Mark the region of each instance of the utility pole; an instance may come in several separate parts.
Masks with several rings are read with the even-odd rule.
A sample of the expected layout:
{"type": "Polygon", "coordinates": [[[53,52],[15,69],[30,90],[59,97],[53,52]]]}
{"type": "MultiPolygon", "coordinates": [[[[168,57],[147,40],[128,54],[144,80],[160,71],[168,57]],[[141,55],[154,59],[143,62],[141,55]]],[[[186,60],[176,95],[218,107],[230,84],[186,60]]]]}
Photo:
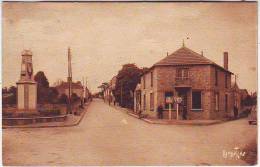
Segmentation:
{"type": "Polygon", "coordinates": [[[85,88],[84,81],[84,77],[82,77],[82,84],[83,90],[81,98],[81,104],[83,107],[85,96],[84,97],[85,94],[85,88]]]}
{"type": "Polygon", "coordinates": [[[67,110],[67,114],[72,114],[71,100],[72,88],[72,76],[71,61],[71,55],[70,46],[68,49],[68,77],[67,79],[69,91],[68,94],[68,103],[67,110]]]}
{"type": "Polygon", "coordinates": [[[122,108],[122,82],[121,80],[121,84],[120,95],[120,104],[122,108]]]}

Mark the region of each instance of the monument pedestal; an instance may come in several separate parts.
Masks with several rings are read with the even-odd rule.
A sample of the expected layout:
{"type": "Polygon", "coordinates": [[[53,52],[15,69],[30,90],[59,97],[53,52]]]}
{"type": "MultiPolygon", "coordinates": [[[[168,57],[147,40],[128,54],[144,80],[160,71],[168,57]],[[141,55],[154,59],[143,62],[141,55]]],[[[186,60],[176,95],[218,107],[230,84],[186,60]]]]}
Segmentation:
{"type": "Polygon", "coordinates": [[[33,81],[20,81],[16,83],[17,85],[17,110],[18,112],[27,113],[37,113],[37,83],[33,81]]]}

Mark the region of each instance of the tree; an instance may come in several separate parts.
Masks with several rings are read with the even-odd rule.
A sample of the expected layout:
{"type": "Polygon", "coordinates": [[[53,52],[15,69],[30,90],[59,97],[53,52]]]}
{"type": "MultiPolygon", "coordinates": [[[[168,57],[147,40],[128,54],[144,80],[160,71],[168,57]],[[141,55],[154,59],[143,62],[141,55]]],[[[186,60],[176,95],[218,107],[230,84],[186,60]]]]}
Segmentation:
{"type": "Polygon", "coordinates": [[[48,102],[49,85],[49,84],[48,80],[43,71],[39,71],[39,73],[38,71],[34,77],[34,79],[37,83],[37,99],[38,103],[43,103],[48,102]]]}
{"type": "Polygon", "coordinates": [[[78,95],[76,93],[72,93],[71,98],[72,103],[74,103],[80,100],[80,96],[79,98],[78,95]]]}
{"type": "Polygon", "coordinates": [[[134,64],[124,64],[122,68],[118,73],[116,83],[114,94],[116,99],[122,107],[133,108],[134,104],[134,101],[133,94],[137,84],[140,82],[140,75],[142,74],[143,70],[139,68],[134,64]]]}
{"type": "Polygon", "coordinates": [[[2,94],[8,93],[8,89],[9,88],[6,87],[2,88],[2,94]]]}
{"type": "Polygon", "coordinates": [[[54,87],[50,87],[48,91],[48,102],[53,104],[57,102],[59,93],[58,92],[56,88],[54,87]]]}
{"type": "Polygon", "coordinates": [[[11,87],[2,89],[2,102],[3,106],[8,105],[15,105],[17,102],[17,88],[15,86],[11,86],[11,87]]]}
{"type": "Polygon", "coordinates": [[[15,86],[11,86],[8,90],[8,94],[9,93],[12,95],[10,96],[8,102],[9,100],[9,104],[16,104],[17,100],[17,88],[15,86]]]}
{"type": "Polygon", "coordinates": [[[242,104],[246,106],[250,106],[258,104],[257,103],[257,96],[251,95],[252,96],[248,95],[247,95],[245,99],[242,100],[242,104]]]}
{"type": "Polygon", "coordinates": [[[104,92],[107,87],[109,87],[109,83],[105,82],[103,83],[99,86],[97,87],[101,89],[101,92],[98,93],[103,97],[104,96],[104,92]]]}
{"type": "Polygon", "coordinates": [[[38,71],[34,77],[34,79],[37,83],[39,88],[40,87],[49,88],[49,84],[48,80],[43,71],[39,71],[39,73],[38,71]]]}
{"type": "Polygon", "coordinates": [[[68,100],[68,98],[66,94],[62,94],[59,99],[59,103],[63,104],[67,104],[68,100]]]}

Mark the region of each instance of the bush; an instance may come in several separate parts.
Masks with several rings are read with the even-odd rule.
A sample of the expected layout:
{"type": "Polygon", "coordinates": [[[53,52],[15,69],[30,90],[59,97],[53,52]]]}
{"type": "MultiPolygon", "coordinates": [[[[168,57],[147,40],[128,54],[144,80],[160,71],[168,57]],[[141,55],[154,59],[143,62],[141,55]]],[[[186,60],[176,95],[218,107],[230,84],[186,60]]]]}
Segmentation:
{"type": "Polygon", "coordinates": [[[249,109],[247,109],[243,111],[239,114],[240,119],[241,118],[248,117],[249,113],[250,115],[251,110],[249,109]]]}
{"type": "Polygon", "coordinates": [[[74,103],[80,100],[80,96],[79,98],[78,95],[76,93],[72,93],[71,98],[72,103],[74,103]]]}
{"type": "Polygon", "coordinates": [[[61,111],[58,109],[52,109],[50,110],[39,110],[41,116],[56,116],[61,114],[61,111]]]}
{"type": "Polygon", "coordinates": [[[35,117],[40,115],[37,113],[25,113],[11,112],[13,113],[9,112],[3,112],[3,117],[6,118],[30,118],[35,117]]]}
{"type": "Polygon", "coordinates": [[[10,112],[4,112],[3,110],[2,115],[4,117],[12,117],[13,114],[10,112]]]}
{"type": "Polygon", "coordinates": [[[59,99],[59,103],[63,104],[67,104],[68,102],[68,98],[66,94],[62,94],[59,99]]]}

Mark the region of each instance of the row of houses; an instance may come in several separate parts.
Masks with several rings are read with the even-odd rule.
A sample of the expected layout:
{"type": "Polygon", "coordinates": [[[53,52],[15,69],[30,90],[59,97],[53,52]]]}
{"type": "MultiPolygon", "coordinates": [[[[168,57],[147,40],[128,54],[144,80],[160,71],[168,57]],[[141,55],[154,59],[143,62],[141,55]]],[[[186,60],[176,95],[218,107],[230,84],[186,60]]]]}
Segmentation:
{"type": "MultiPolygon", "coordinates": [[[[76,81],[78,82],[72,82],[71,86],[71,90],[72,94],[75,93],[78,97],[83,98],[83,97],[87,99],[90,98],[91,94],[87,86],[84,89],[84,87],[80,81],[76,81]]],[[[69,96],[69,83],[67,82],[62,81],[61,83],[60,83],[56,86],[55,87],[57,90],[59,94],[60,97],[62,94],[66,94],[64,95],[69,96]]]]}
{"type": "Polygon", "coordinates": [[[116,79],[117,79],[115,75],[109,82],[107,87],[106,87],[104,91],[104,96],[103,94],[104,98],[104,101],[110,104],[116,105],[114,104],[116,104],[116,100],[113,94],[114,89],[115,91],[116,83],[116,79]]]}
{"type": "MultiPolygon", "coordinates": [[[[136,87],[134,94],[134,112],[148,115],[150,117],[157,117],[157,108],[160,104],[163,108],[164,112],[163,111],[164,118],[168,118],[168,112],[170,105],[172,108],[172,118],[176,120],[176,110],[177,104],[174,102],[167,103],[167,99],[174,99],[174,97],[179,97],[183,100],[180,105],[180,115],[185,114],[186,119],[220,119],[233,116],[233,110],[236,106],[240,112],[241,110],[241,102],[248,94],[246,90],[240,90],[236,82],[231,82],[234,75],[228,68],[228,52],[224,52],[223,57],[224,61],[222,66],[219,65],[205,57],[202,52],[201,54],[197,53],[183,45],[183,46],[173,53],[168,55],[163,59],[151,66],[146,72],[141,75],[141,82],[136,87]]],[[[107,102],[114,102],[115,100],[112,93],[115,86],[116,78],[114,76],[104,93],[104,100],[107,102]]]]}

